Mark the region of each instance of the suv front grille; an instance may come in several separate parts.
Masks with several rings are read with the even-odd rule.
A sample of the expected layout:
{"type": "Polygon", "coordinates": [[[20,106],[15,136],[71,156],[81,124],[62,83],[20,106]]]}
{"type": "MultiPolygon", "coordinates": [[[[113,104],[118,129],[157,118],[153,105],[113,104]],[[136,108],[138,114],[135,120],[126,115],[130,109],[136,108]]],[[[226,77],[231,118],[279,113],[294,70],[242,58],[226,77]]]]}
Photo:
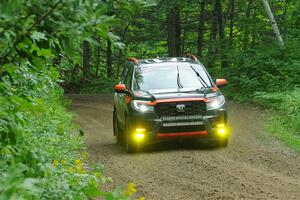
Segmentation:
{"type": "Polygon", "coordinates": [[[203,115],[206,110],[206,106],[205,102],[201,101],[190,101],[188,102],[176,102],[164,103],[160,103],[155,106],[155,111],[156,113],[162,121],[159,131],[161,133],[183,132],[190,131],[198,131],[205,130],[205,127],[203,123],[203,115]],[[184,109],[182,110],[178,109],[177,106],[178,104],[181,108],[183,104],[184,109]]]}
{"type": "Polygon", "coordinates": [[[184,132],[201,131],[205,130],[205,126],[203,125],[199,125],[195,126],[184,126],[168,127],[161,127],[160,126],[159,133],[169,133],[184,132]]]}
{"type": "Polygon", "coordinates": [[[178,116],[183,115],[187,116],[192,115],[197,115],[202,114],[204,113],[206,109],[206,105],[205,102],[201,101],[191,101],[187,102],[176,102],[164,103],[160,103],[155,106],[155,110],[156,114],[160,117],[167,116],[178,116]],[[184,105],[184,111],[178,111],[177,106],[178,105],[184,105]]]}

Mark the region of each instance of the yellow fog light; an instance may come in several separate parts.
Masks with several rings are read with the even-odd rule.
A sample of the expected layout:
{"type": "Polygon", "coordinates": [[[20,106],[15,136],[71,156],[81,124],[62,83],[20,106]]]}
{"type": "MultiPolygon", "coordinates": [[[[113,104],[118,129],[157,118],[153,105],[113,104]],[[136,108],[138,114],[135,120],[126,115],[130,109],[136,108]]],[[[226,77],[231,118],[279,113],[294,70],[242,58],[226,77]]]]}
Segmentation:
{"type": "Polygon", "coordinates": [[[221,136],[227,135],[226,134],[225,124],[218,124],[217,127],[217,133],[221,136]]]}
{"type": "Polygon", "coordinates": [[[218,132],[219,135],[224,135],[226,133],[225,129],[219,129],[218,132]]]}
{"type": "Polygon", "coordinates": [[[140,132],[138,133],[142,132],[145,132],[145,129],[143,128],[136,128],[136,132],[140,132]]]}
{"type": "Polygon", "coordinates": [[[217,124],[217,128],[224,128],[225,126],[225,124],[217,124]]]}
{"type": "Polygon", "coordinates": [[[135,136],[136,139],[139,140],[143,139],[145,136],[143,133],[136,133],[135,136]]]}
{"type": "Polygon", "coordinates": [[[143,140],[145,138],[145,134],[144,133],[146,130],[143,128],[136,128],[134,135],[134,140],[138,142],[143,140]]]}

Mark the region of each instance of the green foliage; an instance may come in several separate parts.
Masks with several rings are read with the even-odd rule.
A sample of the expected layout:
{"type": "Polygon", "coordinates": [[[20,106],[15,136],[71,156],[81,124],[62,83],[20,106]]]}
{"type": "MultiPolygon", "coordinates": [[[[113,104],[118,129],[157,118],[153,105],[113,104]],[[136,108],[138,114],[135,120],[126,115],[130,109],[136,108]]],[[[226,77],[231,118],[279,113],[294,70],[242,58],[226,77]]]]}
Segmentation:
{"type": "Polygon", "coordinates": [[[103,167],[98,164],[92,165],[87,163],[87,155],[84,151],[82,133],[73,122],[73,115],[66,110],[68,103],[63,99],[64,90],[58,86],[62,83],[63,72],[71,68],[74,63],[78,63],[78,49],[82,41],[86,40],[93,44],[98,43],[93,40],[92,35],[98,35],[104,38],[110,38],[114,41],[119,39],[113,33],[109,33],[109,26],[115,22],[114,16],[106,16],[108,6],[105,2],[92,0],[86,1],[77,0],[65,1],[61,0],[53,1],[42,1],[6,0],[0,2],[0,124],[0,200],[21,199],[92,199],[100,195],[109,199],[129,199],[133,193],[126,193],[127,190],[119,189],[113,192],[103,192],[99,190],[101,184],[109,183],[111,179],[102,175],[103,167]]]}
{"type": "Polygon", "coordinates": [[[116,83],[115,79],[105,79],[103,80],[98,80],[92,81],[81,86],[78,86],[80,89],[79,93],[91,93],[89,94],[95,93],[108,94],[112,94],[114,86],[116,83]]]}
{"type": "Polygon", "coordinates": [[[215,69],[215,72],[219,75],[227,77],[230,81],[229,88],[226,89],[230,91],[229,95],[239,94],[247,98],[252,97],[256,91],[272,92],[277,91],[285,91],[300,85],[300,81],[299,77],[300,71],[300,63],[298,59],[299,50],[300,50],[298,46],[287,46],[279,50],[277,46],[273,46],[269,48],[265,48],[264,46],[260,46],[249,51],[237,52],[232,52],[231,57],[233,63],[230,68],[222,69],[215,69]]]}
{"type": "Polygon", "coordinates": [[[105,38],[109,37],[116,38],[116,36],[112,33],[108,34],[109,30],[109,25],[115,23],[114,17],[105,15],[107,8],[107,3],[90,0],[88,1],[78,1],[74,0],[70,1],[65,1],[61,0],[55,1],[32,1],[17,0],[13,1],[2,1],[0,4],[0,14],[1,24],[0,35],[5,36],[0,38],[0,45],[1,53],[0,55],[1,63],[6,63],[17,54],[22,57],[31,56],[25,46],[24,42],[29,38],[40,47],[47,48],[55,48],[53,55],[65,57],[71,59],[77,55],[77,48],[83,40],[87,40],[92,43],[96,43],[90,35],[95,34],[105,38]],[[50,43],[43,42],[48,39],[50,43]]]}
{"type": "Polygon", "coordinates": [[[275,92],[271,93],[261,92],[257,92],[253,101],[275,110],[276,115],[272,116],[270,120],[267,125],[268,128],[271,132],[273,134],[280,139],[285,143],[293,148],[298,151],[300,151],[300,88],[295,89],[290,91],[284,92],[275,92]]]}
{"type": "Polygon", "coordinates": [[[88,187],[98,188],[97,184],[91,185],[90,181],[96,179],[91,172],[84,173],[84,176],[76,172],[72,173],[68,172],[67,166],[74,167],[74,161],[81,158],[78,152],[82,146],[82,139],[71,133],[74,129],[72,122],[72,115],[66,112],[65,108],[62,103],[62,97],[63,91],[56,86],[56,80],[58,75],[53,69],[47,70],[38,70],[23,61],[19,67],[8,75],[1,77],[1,90],[0,130],[1,135],[0,140],[1,164],[0,199],[12,199],[16,198],[33,199],[59,199],[63,197],[67,199],[81,198],[91,196],[83,190],[88,187]],[[63,159],[65,163],[66,167],[59,167],[54,164],[54,161],[61,162],[63,159]],[[77,185],[79,181],[83,185],[77,185]]]}
{"type": "MultiPolygon", "coordinates": [[[[87,155],[82,151],[83,145],[83,139],[79,135],[75,126],[72,121],[72,115],[66,111],[67,102],[63,98],[63,90],[59,88],[56,82],[59,74],[53,69],[38,70],[24,61],[19,67],[8,75],[2,77],[0,86],[0,103],[1,101],[0,113],[0,199],[86,199],[101,195],[109,195],[114,193],[103,193],[99,191],[100,184],[99,179],[106,182],[110,180],[102,175],[102,166],[96,165],[92,168],[88,168],[87,163],[82,162],[87,159],[87,155]]],[[[128,198],[123,189],[115,199],[122,198],[128,198]]]]}
{"type": "Polygon", "coordinates": [[[245,101],[257,103],[273,110],[274,114],[268,123],[268,130],[285,143],[290,146],[299,151],[300,149],[300,139],[299,135],[300,131],[300,97],[300,92],[298,88],[300,87],[300,69],[299,52],[300,52],[298,40],[292,39],[294,40],[287,41],[285,48],[279,48],[275,45],[268,48],[262,45],[249,51],[237,52],[233,50],[231,51],[232,65],[225,69],[210,69],[215,77],[226,77],[229,82],[229,86],[223,89],[227,97],[229,97],[239,101],[245,101]]]}

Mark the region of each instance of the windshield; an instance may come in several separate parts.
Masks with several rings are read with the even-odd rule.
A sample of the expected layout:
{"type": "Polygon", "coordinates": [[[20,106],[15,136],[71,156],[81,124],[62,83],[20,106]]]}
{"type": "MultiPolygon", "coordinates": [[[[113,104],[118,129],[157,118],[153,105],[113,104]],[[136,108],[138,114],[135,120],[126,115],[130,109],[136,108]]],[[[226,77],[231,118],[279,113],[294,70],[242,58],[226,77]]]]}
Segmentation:
{"type": "Polygon", "coordinates": [[[169,65],[163,66],[147,65],[136,69],[134,78],[133,87],[134,90],[152,90],[173,89],[199,89],[207,87],[211,87],[211,82],[206,72],[202,66],[198,65],[188,64],[184,63],[179,65],[169,65]]]}

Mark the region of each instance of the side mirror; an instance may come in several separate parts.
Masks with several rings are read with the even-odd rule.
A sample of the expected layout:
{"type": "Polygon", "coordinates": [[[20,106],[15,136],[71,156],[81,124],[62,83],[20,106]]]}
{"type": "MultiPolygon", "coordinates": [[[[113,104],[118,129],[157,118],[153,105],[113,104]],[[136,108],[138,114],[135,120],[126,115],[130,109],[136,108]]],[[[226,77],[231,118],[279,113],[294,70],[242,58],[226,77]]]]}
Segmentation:
{"type": "Polygon", "coordinates": [[[123,84],[118,84],[114,86],[114,91],[118,93],[125,93],[126,91],[126,86],[123,84]]]}
{"type": "Polygon", "coordinates": [[[227,85],[227,80],[225,79],[216,79],[216,86],[219,87],[223,87],[227,85]]]}

